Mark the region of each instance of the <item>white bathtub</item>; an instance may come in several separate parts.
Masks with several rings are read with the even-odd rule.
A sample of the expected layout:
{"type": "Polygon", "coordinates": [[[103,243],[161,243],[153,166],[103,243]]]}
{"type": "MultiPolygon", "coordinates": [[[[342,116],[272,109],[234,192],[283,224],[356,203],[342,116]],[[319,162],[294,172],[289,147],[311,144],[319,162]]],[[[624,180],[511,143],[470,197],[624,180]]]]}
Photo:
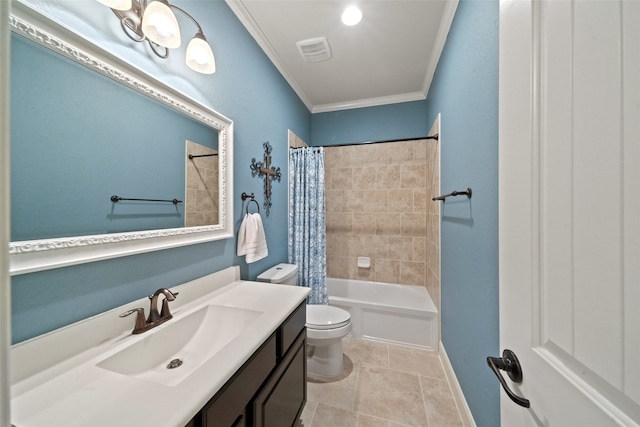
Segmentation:
{"type": "Polygon", "coordinates": [[[437,351],[439,342],[438,311],[426,289],[422,287],[333,278],[327,278],[327,285],[330,305],[342,308],[350,312],[352,324],[352,336],[418,347],[430,350],[437,351]]]}

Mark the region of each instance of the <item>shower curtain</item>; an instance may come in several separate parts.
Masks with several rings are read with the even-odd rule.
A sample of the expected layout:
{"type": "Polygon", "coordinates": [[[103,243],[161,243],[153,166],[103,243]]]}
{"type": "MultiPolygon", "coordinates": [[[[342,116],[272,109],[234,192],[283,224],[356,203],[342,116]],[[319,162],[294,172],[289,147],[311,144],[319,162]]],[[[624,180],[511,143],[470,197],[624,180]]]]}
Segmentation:
{"type": "Polygon", "coordinates": [[[290,150],[289,183],[289,201],[288,262],[298,266],[298,283],[311,289],[307,302],[311,304],[328,304],[328,299],[326,287],[326,244],[324,151],[322,147],[304,147],[290,150]]]}

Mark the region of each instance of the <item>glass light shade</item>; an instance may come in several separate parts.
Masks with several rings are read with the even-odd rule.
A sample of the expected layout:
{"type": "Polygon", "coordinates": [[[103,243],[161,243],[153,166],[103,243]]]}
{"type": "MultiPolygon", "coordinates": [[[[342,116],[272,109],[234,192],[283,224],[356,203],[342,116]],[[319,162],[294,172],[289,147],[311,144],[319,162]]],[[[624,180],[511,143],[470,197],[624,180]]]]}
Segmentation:
{"type": "Polygon", "coordinates": [[[144,12],[142,22],[142,31],[147,38],[158,45],[169,48],[175,48],[179,47],[181,43],[180,32],[176,17],[166,2],[162,0],[156,0],[149,3],[144,12]]]}
{"type": "Polygon", "coordinates": [[[119,10],[130,10],[132,6],[132,0],[96,0],[100,3],[112,9],[119,10]]]}
{"type": "Polygon", "coordinates": [[[192,70],[206,74],[213,74],[215,71],[215,61],[212,50],[210,46],[202,34],[198,33],[193,38],[188,45],[186,53],[186,63],[192,70]]]}
{"type": "Polygon", "coordinates": [[[358,24],[361,20],[363,15],[360,9],[355,6],[351,6],[345,9],[341,17],[343,23],[348,26],[352,26],[358,24]]]}

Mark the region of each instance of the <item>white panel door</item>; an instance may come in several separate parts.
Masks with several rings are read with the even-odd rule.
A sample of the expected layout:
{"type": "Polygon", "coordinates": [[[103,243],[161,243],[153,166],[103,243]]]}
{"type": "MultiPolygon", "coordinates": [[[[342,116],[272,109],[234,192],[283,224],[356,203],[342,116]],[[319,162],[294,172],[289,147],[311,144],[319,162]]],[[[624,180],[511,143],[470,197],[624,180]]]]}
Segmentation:
{"type": "Polygon", "coordinates": [[[500,229],[500,346],[514,351],[521,365],[524,379],[518,384],[502,374],[514,394],[530,400],[530,409],[517,406],[501,391],[502,426],[640,426],[640,192],[636,187],[640,182],[640,0],[549,1],[503,0],[500,6],[500,229]]]}

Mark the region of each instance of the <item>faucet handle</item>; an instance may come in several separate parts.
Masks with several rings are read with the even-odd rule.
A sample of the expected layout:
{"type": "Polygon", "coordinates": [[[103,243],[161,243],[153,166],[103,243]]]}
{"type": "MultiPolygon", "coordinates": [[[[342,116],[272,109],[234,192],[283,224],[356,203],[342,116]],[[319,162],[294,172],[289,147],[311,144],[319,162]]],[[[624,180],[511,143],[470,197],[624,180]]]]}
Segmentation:
{"type": "Polygon", "coordinates": [[[148,297],[151,301],[154,297],[158,297],[160,294],[164,294],[165,298],[170,300],[168,301],[173,301],[178,294],[179,296],[179,292],[173,292],[170,290],[166,288],[162,288],[158,290],[153,294],[148,296],[148,297]]]}
{"type": "Polygon", "coordinates": [[[120,319],[126,317],[134,313],[137,313],[135,324],[132,333],[137,334],[141,333],[145,331],[146,323],[144,311],[144,308],[134,308],[123,313],[119,315],[120,319]]]}
{"type": "Polygon", "coordinates": [[[172,316],[171,311],[170,313],[168,302],[175,300],[175,297],[180,293],[176,292],[173,292],[169,291],[172,298],[170,299],[169,300],[168,295],[165,295],[165,299],[163,300],[162,305],[160,316],[162,318],[170,319],[172,316]]]}

